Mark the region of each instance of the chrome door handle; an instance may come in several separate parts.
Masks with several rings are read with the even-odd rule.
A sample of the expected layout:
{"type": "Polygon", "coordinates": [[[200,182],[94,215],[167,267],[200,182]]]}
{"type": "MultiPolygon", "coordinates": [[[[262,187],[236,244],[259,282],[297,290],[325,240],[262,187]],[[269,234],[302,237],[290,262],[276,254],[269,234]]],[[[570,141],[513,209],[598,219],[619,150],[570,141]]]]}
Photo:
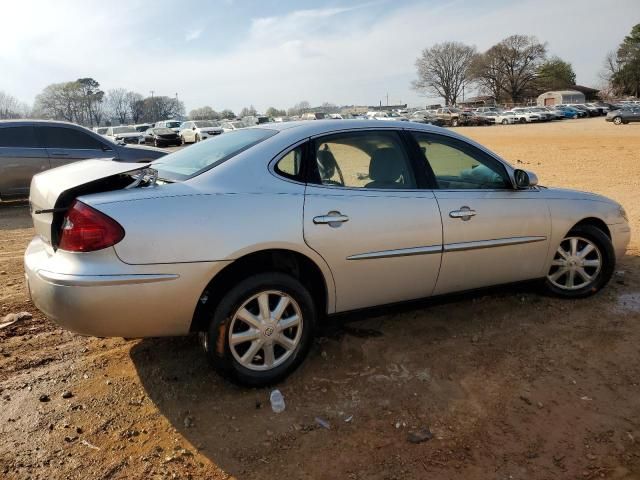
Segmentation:
{"type": "Polygon", "coordinates": [[[329,214],[314,217],[313,220],[314,224],[328,224],[329,226],[336,227],[345,222],[349,220],[348,216],[344,215],[337,211],[332,211],[328,213],[329,214]]]}
{"type": "Polygon", "coordinates": [[[463,206],[458,210],[450,211],[449,216],[452,218],[458,218],[464,221],[467,221],[477,214],[476,211],[467,206],[463,206]]]}

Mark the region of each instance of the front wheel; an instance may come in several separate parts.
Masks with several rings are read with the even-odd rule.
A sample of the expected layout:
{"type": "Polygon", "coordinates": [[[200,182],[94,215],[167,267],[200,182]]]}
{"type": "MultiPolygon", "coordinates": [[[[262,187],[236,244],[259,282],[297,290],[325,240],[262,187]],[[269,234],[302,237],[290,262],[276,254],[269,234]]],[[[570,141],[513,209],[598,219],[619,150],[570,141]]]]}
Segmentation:
{"type": "Polygon", "coordinates": [[[503,119],[501,123],[503,124],[501,125],[508,125],[508,123],[509,123],[507,119],[503,119]]]}
{"type": "Polygon", "coordinates": [[[613,273],[615,266],[615,254],[610,238],[601,230],[594,226],[587,225],[574,227],[561,242],[556,251],[549,271],[545,281],[545,285],[548,291],[558,296],[568,298],[583,298],[594,294],[607,284],[613,273]]]}
{"type": "Polygon", "coordinates": [[[196,134],[195,136],[195,140],[196,144],[198,142],[200,142],[200,138],[199,134],[196,134]]]}
{"type": "Polygon", "coordinates": [[[616,117],[613,119],[613,123],[616,125],[621,125],[623,123],[621,117],[616,117]]]}
{"type": "Polygon", "coordinates": [[[457,127],[459,124],[459,120],[457,119],[453,119],[451,123],[452,127],[457,127]]]}
{"type": "Polygon", "coordinates": [[[309,351],[314,334],[316,319],[316,309],[310,293],[296,278],[282,273],[274,272],[255,275],[240,282],[224,296],[212,313],[208,330],[201,333],[201,342],[207,356],[217,371],[230,380],[246,386],[259,387],[270,385],[283,379],[299,366],[309,351]]]}

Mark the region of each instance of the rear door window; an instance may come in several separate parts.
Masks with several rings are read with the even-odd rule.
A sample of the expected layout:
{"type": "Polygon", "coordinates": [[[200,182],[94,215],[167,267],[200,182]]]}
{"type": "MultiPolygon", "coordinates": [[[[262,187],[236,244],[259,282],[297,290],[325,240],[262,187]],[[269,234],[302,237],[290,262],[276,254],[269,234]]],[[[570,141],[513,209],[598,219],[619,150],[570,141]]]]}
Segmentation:
{"type": "Polygon", "coordinates": [[[46,148],[75,149],[102,149],[103,144],[93,137],[86,133],[72,128],[44,126],[38,128],[40,137],[43,144],[46,148]]]}
{"type": "Polygon", "coordinates": [[[303,181],[302,175],[303,155],[303,146],[298,146],[287,153],[278,160],[275,168],[276,172],[285,177],[294,180],[303,181]]]}
{"type": "Polygon", "coordinates": [[[41,148],[36,138],[34,128],[31,126],[18,126],[12,127],[0,128],[0,147],[29,148],[41,148]]]}
{"type": "Polygon", "coordinates": [[[318,183],[327,186],[379,189],[415,189],[416,185],[411,164],[397,131],[374,131],[342,133],[319,138],[315,140],[312,154],[317,168],[318,183]]]}

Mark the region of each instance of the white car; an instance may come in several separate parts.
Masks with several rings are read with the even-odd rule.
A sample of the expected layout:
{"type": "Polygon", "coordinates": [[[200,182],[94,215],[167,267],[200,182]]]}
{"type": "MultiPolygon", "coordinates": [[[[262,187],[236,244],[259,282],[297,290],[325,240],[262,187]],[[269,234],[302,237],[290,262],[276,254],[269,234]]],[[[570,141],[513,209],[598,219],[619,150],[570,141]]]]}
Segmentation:
{"type": "Polygon", "coordinates": [[[172,130],[177,133],[179,133],[180,132],[181,122],[176,120],[167,120],[163,121],[155,122],[154,127],[157,128],[168,128],[172,130]]]}
{"type": "Polygon", "coordinates": [[[241,121],[229,121],[227,122],[222,122],[221,125],[220,125],[224,132],[227,132],[247,127],[248,126],[241,121]]]}
{"type": "Polygon", "coordinates": [[[213,121],[205,120],[198,120],[196,121],[188,121],[181,124],[179,133],[184,143],[195,143],[217,135],[221,134],[225,131],[213,121]]]}
{"type": "Polygon", "coordinates": [[[514,112],[508,111],[504,111],[497,114],[495,118],[496,124],[500,124],[505,125],[518,123],[519,119],[514,112]]]}
{"type": "Polygon", "coordinates": [[[394,112],[389,112],[377,111],[375,112],[367,112],[367,117],[370,119],[379,120],[404,121],[408,121],[407,117],[400,115],[394,112]]]}
{"type": "Polygon", "coordinates": [[[108,128],[104,135],[108,137],[117,143],[136,144],[143,143],[143,134],[137,131],[134,127],[128,126],[119,126],[115,127],[108,127],[108,128]]]}
{"type": "Polygon", "coordinates": [[[93,131],[98,134],[101,135],[105,135],[108,129],[108,127],[93,127],[93,131]]]}
{"type": "Polygon", "coordinates": [[[527,109],[532,113],[540,115],[541,121],[550,121],[556,119],[555,115],[543,107],[531,107],[527,109]]]}
{"type": "Polygon", "coordinates": [[[516,107],[509,111],[513,112],[516,118],[519,123],[527,123],[538,122],[542,120],[539,114],[531,111],[527,108],[520,107],[516,107]]]}

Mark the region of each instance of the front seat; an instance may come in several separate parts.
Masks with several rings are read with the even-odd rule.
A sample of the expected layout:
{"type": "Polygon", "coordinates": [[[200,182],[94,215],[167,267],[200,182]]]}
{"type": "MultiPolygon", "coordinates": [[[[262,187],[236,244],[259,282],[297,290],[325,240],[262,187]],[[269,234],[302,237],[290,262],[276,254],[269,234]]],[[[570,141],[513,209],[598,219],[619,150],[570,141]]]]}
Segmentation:
{"type": "Polygon", "coordinates": [[[330,150],[326,149],[317,151],[317,160],[318,168],[321,180],[323,184],[333,184],[337,185],[341,183],[332,180],[333,177],[336,171],[337,163],[333,154],[330,150]]]}
{"type": "Polygon", "coordinates": [[[404,182],[398,182],[403,174],[403,161],[401,155],[397,149],[388,147],[375,150],[371,157],[369,168],[369,178],[373,181],[365,185],[365,188],[383,188],[390,189],[405,188],[404,182]]]}

